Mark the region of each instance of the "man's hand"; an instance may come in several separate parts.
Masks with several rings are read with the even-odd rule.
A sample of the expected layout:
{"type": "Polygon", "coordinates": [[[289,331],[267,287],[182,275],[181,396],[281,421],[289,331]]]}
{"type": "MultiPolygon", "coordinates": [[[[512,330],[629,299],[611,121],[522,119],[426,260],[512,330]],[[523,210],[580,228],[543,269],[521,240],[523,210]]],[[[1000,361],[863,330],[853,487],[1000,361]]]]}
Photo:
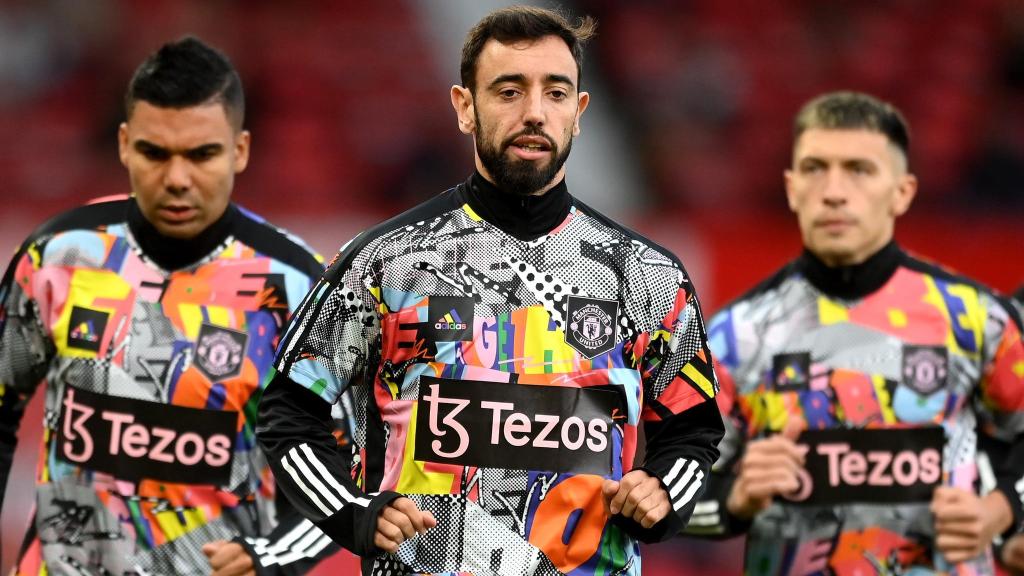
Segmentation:
{"type": "Polygon", "coordinates": [[[645,529],[650,528],[667,516],[672,509],[668,492],[663,488],[660,480],[650,475],[645,471],[638,469],[625,474],[619,481],[605,479],[602,486],[602,492],[607,510],[611,515],[618,514],[636,521],[645,529]]]}
{"type": "Polygon", "coordinates": [[[391,502],[380,511],[377,520],[377,526],[374,538],[374,545],[386,552],[393,553],[397,551],[401,543],[419,533],[423,533],[436,525],[436,520],[430,511],[420,511],[412,500],[402,497],[391,502]]]}
{"type": "Polygon", "coordinates": [[[1004,566],[1011,571],[1014,575],[1024,574],[1024,534],[1017,534],[1007,540],[1003,546],[1000,559],[1004,566]]]}
{"type": "Polygon", "coordinates": [[[796,491],[800,486],[798,473],[804,466],[807,448],[797,445],[793,440],[799,433],[799,429],[795,428],[782,435],[777,435],[748,443],[744,454],[739,463],[739,471],[726,503],[727,510],[735,517],[748,520],[771,505],[773,498],[778,495],[786,494],[796,491]]]}
{"type": "Polygon", "coordinates": [[[212,570],[211,576],[255,576],[255,572],[252,558],[240,543],[218,540],[203,544],[202,551],[208,559],[212,570]]]}
{"type": "Polygon", "coordinates": [[[994,536],[1006,530],[1012,521],[1012,513],[1004,495],[998,491],[993,491],[982,498],[970,491],[951,487],[939,486],[934,492],[930,508],[935,517],[936,547],[950,564],[954,564],[973,558],[983,553],[991,543],[994,536]]]}

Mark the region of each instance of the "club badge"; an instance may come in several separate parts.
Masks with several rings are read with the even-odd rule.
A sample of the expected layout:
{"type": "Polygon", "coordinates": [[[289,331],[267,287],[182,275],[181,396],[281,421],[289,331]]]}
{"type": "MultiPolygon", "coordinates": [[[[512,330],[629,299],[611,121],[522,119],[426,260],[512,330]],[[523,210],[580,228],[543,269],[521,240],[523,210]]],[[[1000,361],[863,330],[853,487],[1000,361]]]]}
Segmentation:
{"type": "Polygon", "coordinates": [[[207,324],[203,324],[200,330],[196,348],[196,366],[211,382],[215,382],[235,377],[240,373],[246,349],[248,337],[247,333],[207,324]]]}
{"type": "Polygon", "coordinates": [[[593,358],[612,349],[616,343],[618,308],[618,301],[571,296],[567,296],[567,325],[564,331],[566,343],[588,359],[593,358]]]}
{"type": "Polygon", "coordinates": [[[903,364],[902,375],[904,384],[921,395],[929,395],[945,388],[948,366],[948,352],[944,346],[919,346],[905,345],[903,351],[903,364]]]}

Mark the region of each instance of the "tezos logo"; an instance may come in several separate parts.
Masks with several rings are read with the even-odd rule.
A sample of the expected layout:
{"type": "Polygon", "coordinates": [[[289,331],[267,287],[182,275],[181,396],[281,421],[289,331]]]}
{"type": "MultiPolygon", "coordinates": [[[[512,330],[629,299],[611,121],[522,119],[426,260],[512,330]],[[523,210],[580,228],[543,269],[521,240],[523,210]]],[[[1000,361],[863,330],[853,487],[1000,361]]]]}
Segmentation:
{"type": "Polygon", "coordinates": [[[480,467],[602,474],[608,474],[611,469],[613,445],[612,437],[616,415],[625,414],[618,393],[604,388],[583,388],[440,379],[422,375],[416,422],[415,460],[480,467]]]}
{"type": "Polygon", "coordinates": [[[783,497],[794,503],[824,505],[857,502],[883,503],[928,501],[942,476],[943,429],[937,426],[911,429],[834,429],[805,431],[797,442],[808,447],[805,467],[798,472],[800,488],[783,497]]]}
{"type": "Polygon", "coordinates": [[[196,409],[100,394],[68,386],[64,394],[57,432],[58,458],[84,468],[109,473],[120,479],[133,480],[148,478],[192,484],[224,484],[230,479],[238,412],[196,409]]]}
{"type": "Polygon", "coordinates": [[[587,358],[592,358],[609,350],[614,347],[617,333],[618,301],[569,296],[567,300],[567,309],[566,313],[568,325],[565,329],[565,342],[587,358]]]}

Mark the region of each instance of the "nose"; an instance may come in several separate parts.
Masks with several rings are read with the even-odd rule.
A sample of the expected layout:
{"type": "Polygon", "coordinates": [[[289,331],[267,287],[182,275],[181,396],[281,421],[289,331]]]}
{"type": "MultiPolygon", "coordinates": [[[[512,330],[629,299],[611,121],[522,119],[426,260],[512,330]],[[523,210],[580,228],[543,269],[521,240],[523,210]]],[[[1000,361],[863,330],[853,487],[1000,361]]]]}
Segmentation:
{"type": "Polygon", "coordinates": [[[847,182],[842,170],[835,168],[829,169],[822,196],[825,203],[830,206],[840,206],[846,202],[847,198],[847,182]]]}
{"type": "Polygon", "coordinates": [[[173,155],[168,161],[164,175],[164,185],[167,190],[178,193],[188,190],[191,186],[191,169],[189,161],[177,155],[173,155]]]}
{"type": "Polygon", "coordinates": [[[542,91],[531,91],[524,100],[525,109],[523,115],[523,120],[524,124],[537,127],[542,127],[545,121],[544,98],[542,91]]]}

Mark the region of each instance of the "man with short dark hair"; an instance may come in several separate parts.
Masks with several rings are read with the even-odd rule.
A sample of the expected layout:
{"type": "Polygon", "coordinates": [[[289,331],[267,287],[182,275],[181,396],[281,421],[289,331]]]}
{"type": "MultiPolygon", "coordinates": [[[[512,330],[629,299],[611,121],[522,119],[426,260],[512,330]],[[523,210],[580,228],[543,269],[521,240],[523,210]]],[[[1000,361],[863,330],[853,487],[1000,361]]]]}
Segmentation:
{"type": "Polygon", "coordinates": [[[304,243],[230,202],[235,177],[249,162],[250,133],[243,129],[244,99],[238,74],[225,56],[193,37],[163,45],[138,68],[125,93],[126,119],[118,131],[120,157],[130,177],[131,197],[101,200],[63,213],[41,226],[21,246],[0,284],[0,492],[6,484],[23,408],[40,381],[47,382],[42,454],[37,477],[35,517],[24,542],[16,573],[23,576],[43,574],[182,575],[300,574],[337,547],[280,499],[275,519],[272,483],[253,435],[256,404],[271,368],[274,350],[292,310],[322,272],[322,261],[304,243]]]}
{"type": "Polygon", "coordinates": [[[639,541],[659,541],[679,532],[704,487],[723,427],[714,399],[717,389],[696,294],[681,264],[672,254],[589,208],[567,192],[563,166],[590,96],[579,89],[582,47],[595,26],[588,18],[574,26],[556,11],[516,6],[491,13],[470,32],[463,50],[462,83],[450,89],[461,132],[474,136],[476,172],[466,182],[349,241],[305,301],[280,346],[275,376],[261,400],[258,433],[280,485],[300,510],[339,543],[363,557],[363,574],[451,573],[547,575],[569,573],[640,575],[639,541]],[[333,447],[327,425],[330,406],[349,388],[356,395],[356,443],[363,447],[359,484],[347,479],[348,460],[333,447]],[[647,437],[646,461],[633,463],[641,420],[647,437]]]}
{"type": "Polygon", "coordinates": [[[901,114],[890,105],[864,94],[841,92],[824,95],[809,102],[796,117],[792,167],[784,173],[788,204],[797,217],[804,245],[803,254],[713,317],[708,328],[722,384],[720,406],[726,416],[727,432],[708,493],[698,505],[687,533],[720,536],[748,533],[745,572],[752,575],[855,574],[991,574],[993,537],[1019,532],[1024,518],[1024,452],[1019,438],[1024,429],[1024,355],[1020,317],[1012,305],[981,285],[907,254],[893,240],[895,220],[908,210],[918,185],[908,166],[909,132],[901,114]],[[983,450],[994,465],[993,490],[979,496],[978,452],[983,450]]]}

